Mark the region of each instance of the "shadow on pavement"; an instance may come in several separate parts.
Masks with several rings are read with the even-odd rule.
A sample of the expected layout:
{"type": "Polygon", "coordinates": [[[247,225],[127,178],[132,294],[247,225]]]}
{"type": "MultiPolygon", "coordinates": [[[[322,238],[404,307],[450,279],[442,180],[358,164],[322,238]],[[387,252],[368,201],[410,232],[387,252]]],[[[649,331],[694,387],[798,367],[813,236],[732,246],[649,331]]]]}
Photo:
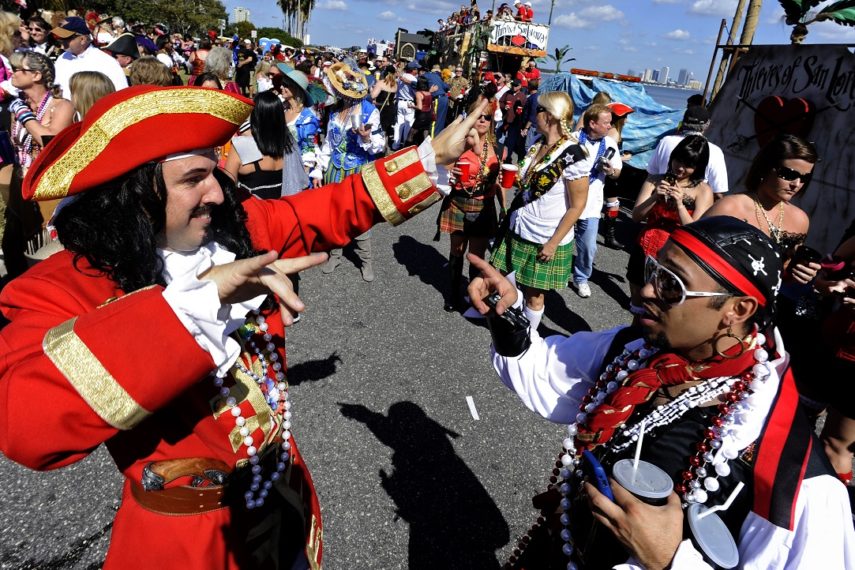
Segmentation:
{"type": "Polygon", "coordinates": [[[410,525],[408,569],[460,568],[499,569],[495,551],[509,542],[509,528],[501,513],[475,475],[457,455],[449,439],[461,436],[431,419],[417,404],[403,400],[392,405],[386,415],[372,411],[360,404],[339,403],[341,415],[365,424],[378,440],[393,450],[391,474],[381,469],[379,474],[383,488],[396,503],[398,516],[410,525]]]}
{"type": "MultiPolygon", "coordinates": [[[[564,329],[571,334],[582,331],[591,331],[592,329],[585,319],[571,310],[567,305],[563,297],[556,290],[551,290],[545,293],[545,316],[555,324],[564,329]]],[[[579,301],[584,303],[584,300],[579,301]]]]}
{"type": "Polygon", "coordinates": [[[310,360],[293,365],[289,364],[287,372],[288,383],[292,386],[296,386],[304,382],[310,382],[320,380],[336,374],[337,366],[342,360],[336,351],[329,356],[321,359],[310,360]]]}
{"type": "Polygon", "coordinates": [[[625,282],[626,280],[623,276],[613,273],[606,272],[594,267],[590,280],[601,288],[603,292],[613,299],[623,308],[629,310],[630,298],[624,291],[617,282],[625,282]]]}
{"type": "Polygon", "coordinates": [[[431,286],[441,293],[445,293],[448,286],[448,276],[444,267],[448,261],[431,245],[426,245],[407,235],[402,235],[397,243],[393,244],[393,252],[397,261],[407,269],[408,273],[419,277],[422,282],[431,286]]]}

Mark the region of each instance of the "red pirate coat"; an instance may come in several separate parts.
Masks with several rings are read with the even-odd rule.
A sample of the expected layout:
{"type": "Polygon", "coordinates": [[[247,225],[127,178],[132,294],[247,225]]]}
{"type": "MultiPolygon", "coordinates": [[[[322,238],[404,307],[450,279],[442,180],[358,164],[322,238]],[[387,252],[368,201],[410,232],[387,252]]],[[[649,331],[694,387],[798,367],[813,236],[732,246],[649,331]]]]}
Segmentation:
{"type": "MultiPolygon", "coordinates": [[[[126,295],[107,277],[90,268],[82,258],[75,269],[71,252],[57,253],[8,285],[0,296],[0,309],[11,322],[0,334],[0,452],[32,469],[47,470],[75,463],[104,442],[125,479],[122,505],[117,514],[105,568],[140,568],[225,569],[271,567],[246,561],[253,544],[241,530],[259,523],[261,515],[240,505],[171,517],[143,507],[132,495],[132,482],[138,485],[149,463],[200,457],[224,462],[230,469],[247,464],[247,447],[210,376],[216,367],[209,353],[201,348],[164,299],[162,286],[153,286],[126,295]],[[39,394],[39,426],[33,430],[33,394],[39,394]]],[[[244,204],[254,247],[277,250],[284,259],[342,246],[383,219],[398,224],[439,198],[412,148],[368,165],[361,175],[350,176],[340,183],[279,200],[248,199],[244,204]]],[[[292,438],[290,465],[282,477],[298,499],[302,526],[290,527],[282,518],[283,535],[296,536],[298,554],[312,568],[321,568],[323,535],[319,506],[310,475],[292,438]]],[[[261,454],[276,441],[270,440],[282,418],[275,416],[256,383],[235,373],[227,381],[245,385],[238,404],[261,454]]],[[[276,311],[266,318],[281,360],[285,363],[284,328],[276,311]]]]}

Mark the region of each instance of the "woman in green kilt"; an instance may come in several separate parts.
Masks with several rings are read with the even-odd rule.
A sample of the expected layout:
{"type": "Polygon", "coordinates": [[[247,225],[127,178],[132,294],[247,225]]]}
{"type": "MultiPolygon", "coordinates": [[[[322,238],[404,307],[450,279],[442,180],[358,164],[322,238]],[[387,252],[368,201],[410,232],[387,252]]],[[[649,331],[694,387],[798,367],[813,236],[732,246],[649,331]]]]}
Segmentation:
{"type": "Polygon", "coordinates": [[[517,180],[518,191],[509,209],[507,227],[490,262],[504,273],[516,272],[516,283],[521,286],[525,299],[525,313],[533,328],[537,327],[543,315],[545,292],[566,286],[572,269],[573,241],[573,227],[584,208],[587,199],[589,174],[592,168],[592,158],[587,156],[572,131],[573,103],[568,94],[563,92],[550,92],[539,96],[537,109],[537,129],[543,136],[529,151],[520,164],[517,180]]]}
{"type": "MultiPolygon", "coordinates": [[[[445,311],[460,311],[465,308],[461,288],[464,255],[468,247],[470,252],[484,259],[489,240],[495,236],[498,224],[495,202],[496,194],[496,180],[499,170],[499,163],[495,150],[493,114],[490,110],[480,117],[466,139],[467,149],[451,170],[454,180],[451,193],[442,202],[438,223],[437,241],[440,232],[450,234],[450,250],[448,267],[450,283],[444,306],[445,311]]],[[[499,193],[500,207],[505,210],[504,195],[499,193]]],[[[478,271],[470,266],[470,281],[478,271]]]]}

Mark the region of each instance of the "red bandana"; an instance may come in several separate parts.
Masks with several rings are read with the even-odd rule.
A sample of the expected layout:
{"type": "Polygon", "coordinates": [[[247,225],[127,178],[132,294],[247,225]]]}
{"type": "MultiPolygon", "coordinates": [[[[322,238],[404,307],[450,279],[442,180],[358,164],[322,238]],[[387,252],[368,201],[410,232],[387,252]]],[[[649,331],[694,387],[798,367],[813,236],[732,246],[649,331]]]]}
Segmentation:
{"type": "MultiPolygon", "coordinates": [[[[631,417],[637,405],[648,402],[661,386],[673,386],[691,381],[739,375],[754,365],[754,350],[748,349],[739,356],[727,358],[718,356],[697,364],[673,353],[660,354],[652,357],[645,367],[630,373],[622,382],[622,386],[606,397],[603,402],[588,414],[586,420],[578,425],[577,446],[580,450],[589,448],[608,442],[615,431],[631,417]]],[[[739,352],[740,346],[738,345],[726,352],[733,354],[739,352]]]]}

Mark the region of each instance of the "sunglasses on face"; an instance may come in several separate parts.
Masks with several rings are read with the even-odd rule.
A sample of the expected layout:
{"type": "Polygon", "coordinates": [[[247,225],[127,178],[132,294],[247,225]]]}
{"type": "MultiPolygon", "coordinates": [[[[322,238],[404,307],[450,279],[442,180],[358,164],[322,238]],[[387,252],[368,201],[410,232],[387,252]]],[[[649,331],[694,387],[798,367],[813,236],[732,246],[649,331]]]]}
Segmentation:
{"type": "Polygon", "coordinates": [[[14,67],[13,65],[12,69],[13,73],[22,72],[32,72],[33,70],[21,67],[14,67]]]}
{"type": "Polygon", "coordinates": [[[37,27],[27,27],[28,31],[33,32],[45,32],[45,30],[37,27]]]}
{"type": "Polygon", "coordinates": [[[488,114],[483,114],[477,119],[479,120],[488,122],[492,120],[492,116],[488,114]]]}
{"type": "Polygon", "coordinates": [[[688,290],[682,280],[672,271],[662,265],[652,256],[647,256],[644,269],[644,282],[652,284],[657,298],[669,305],[680,305],[689,297],[707,297],[730,296],[730,293],[720,292],[705,292],[688,290]]]}
{"type": "Polygon", "coordinates": [[[537,114],[541,113],[545,113],[548,111],[543,106],[539,105],[536,108],[536,112],[537,114]]]}
{"type": "Polygon", "coordinates": [[[803,174],[795,170],[782,166],[778,166],[773,169],[780,179],[790,182],[794,181],[798,179],[804,184],[810,181],[813,172],[803,174]]]}

